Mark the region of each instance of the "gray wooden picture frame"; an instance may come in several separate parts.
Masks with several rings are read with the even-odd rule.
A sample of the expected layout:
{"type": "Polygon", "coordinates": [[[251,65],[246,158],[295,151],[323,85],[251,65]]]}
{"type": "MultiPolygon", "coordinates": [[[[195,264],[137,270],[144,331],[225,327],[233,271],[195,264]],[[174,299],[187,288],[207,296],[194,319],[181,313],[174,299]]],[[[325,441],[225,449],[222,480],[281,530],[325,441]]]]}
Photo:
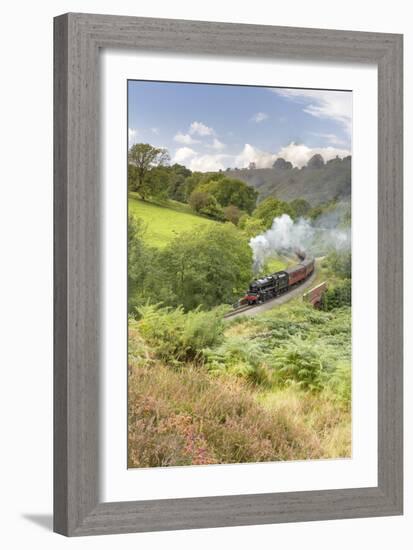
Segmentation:
{"type": "Polygon", "coordinates": [[[54,322],[54,531],[69,536],[215,527],[403,514],[402,387],[402,35],[389,34],[128,17],[82,14],[65,14],[54,19],[54,322]],[[101,502],[99,492],[99,308],[100,229],[99,210],[99,49],[106,48],[130,48],[155,52],[177,52],[204,55],[246,56],[252,58],[280,58],[376,64],[378,68],[378,408],[378,487],[365,488],[124,502],[101,502]]]}

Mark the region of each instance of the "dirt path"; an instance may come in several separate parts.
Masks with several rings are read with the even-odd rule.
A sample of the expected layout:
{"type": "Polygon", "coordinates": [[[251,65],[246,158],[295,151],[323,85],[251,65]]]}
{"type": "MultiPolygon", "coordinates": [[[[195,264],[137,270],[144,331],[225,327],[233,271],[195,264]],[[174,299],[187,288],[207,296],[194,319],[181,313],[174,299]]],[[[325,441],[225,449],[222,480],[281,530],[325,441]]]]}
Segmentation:
{"type": "Polygon", "coordinates": [[[287,293],[272,299],[262,304],[256,306],[252,306],[238,313],[235,313],[224,319],[230,320],[243,315],[246,316],[254,316],[260,313],[262,313],[280,305],[287,302],[292,299],[304,293],[303,291],[309,287],[315,280],[317,274],[315,270],[311,276],[303,283],[297,287],[293,290],[287,293]]]}

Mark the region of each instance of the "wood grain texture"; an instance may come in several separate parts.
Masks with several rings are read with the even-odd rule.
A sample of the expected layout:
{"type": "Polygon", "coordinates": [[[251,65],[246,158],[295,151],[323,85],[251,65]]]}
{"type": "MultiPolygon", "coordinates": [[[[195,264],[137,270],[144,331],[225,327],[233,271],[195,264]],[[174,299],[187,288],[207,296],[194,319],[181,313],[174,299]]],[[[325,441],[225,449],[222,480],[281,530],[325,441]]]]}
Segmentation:
{"type": "Polygon", "coordinates": [[[55,327],[54,352],[54,530],[69,536],[302,521],[401,514],[403,501],[402,394],[402,36],[391,34],[293,28],[80,14],[66,14],[55,19],[54,93],[55,117],[54,175],[55,327]],[[156,52],[176,52],[206,55],[319,60],[339,62],[377,63],[379,83],[379,190],[379,269],[378,460],[378,487],[337,490],[147,501],[101,503],[99,496],[99,341],[100,202],[98,159],[99,145],[99,48],[130,48],[156,52]]]}

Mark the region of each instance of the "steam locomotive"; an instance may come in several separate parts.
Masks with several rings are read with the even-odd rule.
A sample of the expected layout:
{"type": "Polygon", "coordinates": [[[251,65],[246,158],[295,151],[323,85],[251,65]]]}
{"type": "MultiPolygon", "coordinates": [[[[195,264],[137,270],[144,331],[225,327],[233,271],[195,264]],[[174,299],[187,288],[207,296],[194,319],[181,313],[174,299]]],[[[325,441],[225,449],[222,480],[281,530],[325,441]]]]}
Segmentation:
{"type": "Polygon", "coordinates": [[[300,263],[283,271],[277,272],[259,279],[252,281],[246,294],[238,303],[238,305],[255,305],[266,301],[286,292],[305,281],[314,271],[315,262],[314,258],[302,258],[300,263]]]}

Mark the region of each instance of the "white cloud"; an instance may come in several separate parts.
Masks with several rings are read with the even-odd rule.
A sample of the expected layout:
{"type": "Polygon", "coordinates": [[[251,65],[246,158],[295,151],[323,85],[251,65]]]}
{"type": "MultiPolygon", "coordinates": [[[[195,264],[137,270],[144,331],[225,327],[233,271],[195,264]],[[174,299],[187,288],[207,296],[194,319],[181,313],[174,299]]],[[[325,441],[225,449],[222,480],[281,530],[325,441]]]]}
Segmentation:
{"type": "Polygon", "coordinates": [[[215,137],[211,145],[209,146],[216,150],[223,150],[226,146],[225,144],[220,141],[216,138],[215,137]]]}
{"type": "Polygon", "coordinates": [[[182,147],[177,149],[171,163],[179,163],[184,165],[193,171],[198,171],[202,172],[223,170],[225,166],[224,160],[230,156],[221,153],[211,154],[201,154],[188,147],[182,147]]]}
{"type": "Polygon", "coordinates": [[[195,139],[192,138],[191,135],[179,132],[174,136],[173,140],[184,145],[189,145],[199,143],[199,141],[195,139]]]}
{"type": "Polygon", "coordinates": [[[189,129],[189,133],[192,135],[206,136],[215,134],[213,128],[209,127],[201,122],[195,121],[193,122],[192,122],[189,129]]]}
{"type": "Polygon", "coordinates": [[[257,123],[259,123],[267,119],[268,119],[268,114],[263,112],[256,112],[251,118],[251,120],[257,123]]]}
{"type": "Polygon", "coordinates": [[[223,161],[228,155],[218,154],[208,154],[204,155],[199,155],[192,158],[187,166],[187,167],[193,171],[197,171],[204,172],[213,171],[224,170],[225,166],[223,161]]]}
{"type": "Polygon", "coordinates": [[[333,145],[342,145],[340,146],[346,145],[346,144],[345,140],[338,138],[339,137],[334,134],[328,133],[319,133],[311,132],[311,135],[318,137],[320,137],[326,140],[333,145]]]}
{"type": "Polygon", "coordinates": [[[273,163],[276,159],[277,155],[267,152],[262,151],[253,146],[249,144],[245,144],[243,149],[241,153],[235,157],[235,166],[240,168],[244,168],[249,166],[250,162],[254,162],[257,168],[267,168],[271,167],[273,163]]]}
{"type": "Polygon", "coordinates": [[[292,163],[294,167],[300,167],[305,166],[313,155],[320,153],[325,162],[338,156],[341,158],[350,155],[350,151],[346,149],[341,149],[330,146],[327,147],[311,148],[303,144],[296,144],[292,141],[290,144],[280,149],[275,158],[281,157],[292,163]]]}
{"type": "Polygon", "coordinates": [[[188,147],[183,147],[176,150],[173,160],[174,163],[184,163],[193,157],[198,154],[194,151],[194,150],[188,147]]]}
{"type": "Polygon", "coordinates": [[[272,92],[289,99],[304,104],[303,111],[317,118],[332,119],[342,124],[347,132],[351,134],[352,116],[352,95],[350,92],[340,91],[316,90],[294,89],[271,89],[272,92]]]}
{"type": "Polygon", "coordinates": [[[137,130],[132,128],[128,128],[128,143],[129,147],[135,144],[138,133],[138,131],[137,130]]]}

